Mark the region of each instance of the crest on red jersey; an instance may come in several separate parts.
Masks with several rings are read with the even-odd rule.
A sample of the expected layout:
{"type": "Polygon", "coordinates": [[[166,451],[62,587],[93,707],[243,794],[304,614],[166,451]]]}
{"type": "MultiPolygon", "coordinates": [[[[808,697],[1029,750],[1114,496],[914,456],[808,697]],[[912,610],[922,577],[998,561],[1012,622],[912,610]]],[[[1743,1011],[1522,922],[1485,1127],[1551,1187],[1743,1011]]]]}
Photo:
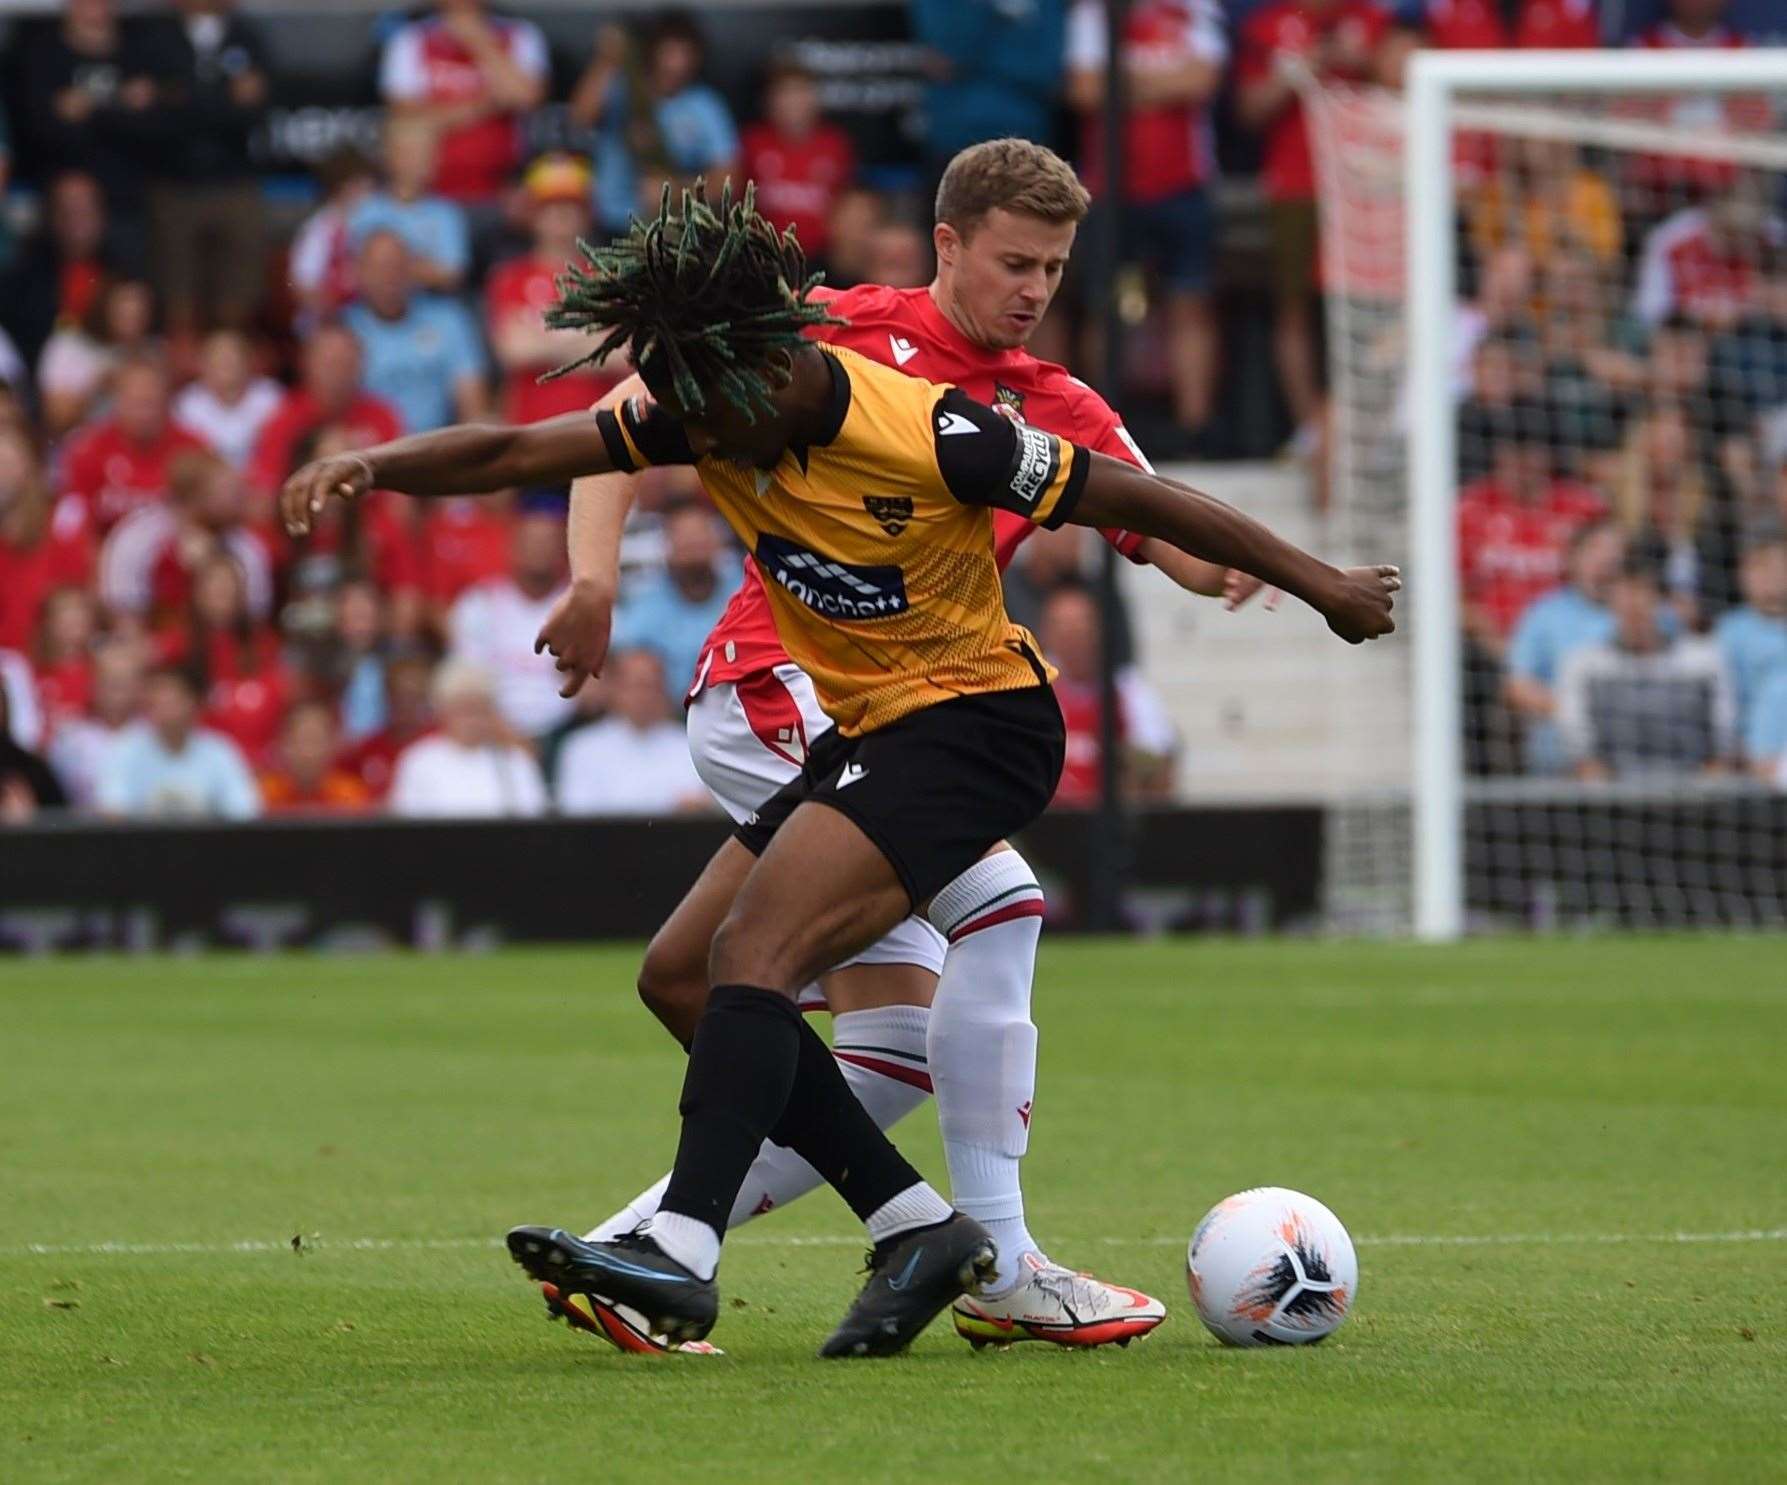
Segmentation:
{"type": "Polygon", "coordinates": [[[993,402],[996,407],[1009,409],[1020,418],[1024,415],[1025,395],[1018,391],[1003,384],[995,382],[994,387],[993,402]]]}

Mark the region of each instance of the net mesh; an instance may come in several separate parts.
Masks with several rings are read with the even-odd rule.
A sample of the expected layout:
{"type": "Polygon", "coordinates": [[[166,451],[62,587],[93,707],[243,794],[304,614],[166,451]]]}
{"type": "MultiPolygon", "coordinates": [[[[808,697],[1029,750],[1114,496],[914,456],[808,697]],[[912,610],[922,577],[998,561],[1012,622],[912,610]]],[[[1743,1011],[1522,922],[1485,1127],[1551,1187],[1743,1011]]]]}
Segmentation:
{"type": "MultiPolygon", "coordinates": [[[[1449,386],[1419,402],[1456,419],[1467,921],[1472,926],[1778,924],[1787,920],[1787,141],[1787,100],[1714,87],[1694,96],[1468,95],[1455,100],[1453,235],[1458,295],[1447,325],[1449,386]]],[[[1408,551],[1409,298],[1402,100],[1383,90],[1310,86],[1305,93],[1318,165],[1332,381],[1332,535],[1355,557],[1408,551]]],[[[1407,722],[1359,789],[1334,811],[1328,838],[1329,918],[1341,928],[1404,932],[1411,915],[1412,679],[1405,645],[1376,702],[1407,722]]]]}

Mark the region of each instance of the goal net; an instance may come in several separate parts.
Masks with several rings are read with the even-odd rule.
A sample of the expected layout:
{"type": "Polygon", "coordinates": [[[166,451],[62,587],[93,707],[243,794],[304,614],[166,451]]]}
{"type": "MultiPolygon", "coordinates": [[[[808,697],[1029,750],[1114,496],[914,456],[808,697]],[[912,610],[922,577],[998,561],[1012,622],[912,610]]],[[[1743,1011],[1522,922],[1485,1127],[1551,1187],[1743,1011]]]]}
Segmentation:
{"type": "Polygon", "coordinates": [[[1360,559],[1400,555],[1411,583],[1401,642],[1376,670],[1370,704],[1401,719],[1392,744],[1375,748],[1376,776],[1333,812],[1328,848],[1329,918],[1339,927],[1441,937],[1493,928],[1787,923],[1787,84],[1787,52],[1427,54],[1415,58],[1406,90],[1305,88],[1319,171],[1332,383],[1331,517],[1337,542],[1360,559]]]}

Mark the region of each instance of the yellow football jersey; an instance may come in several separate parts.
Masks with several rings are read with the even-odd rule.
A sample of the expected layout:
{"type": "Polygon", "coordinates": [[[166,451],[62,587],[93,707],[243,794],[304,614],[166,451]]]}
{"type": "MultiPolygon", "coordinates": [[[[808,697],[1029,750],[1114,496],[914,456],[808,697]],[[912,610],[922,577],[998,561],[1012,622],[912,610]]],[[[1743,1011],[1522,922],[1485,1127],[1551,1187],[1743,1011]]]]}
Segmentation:
{"type": "Polygon", "coordinates": [[[1052,529],[1068,517],[1085,481],[1089,456],[1081,448],[975,402],[958,389],[906,376],[843,348],[821,347],[832,375],[833,400],[826,436],[807,447],[790,447],[772,469],[757,469],[711,455],[695,461],[681,427],[645,398],[597,416],[614,465],[627,472],[652,464],[694,462],[704,487],[760,567],[783,646],[813,681],[820,703],[846,735],[875,731],[921,708],[966,694],[1008,691],[1054,680],[1032,635],[1007,617],[994,552],[990,507],[1004,507],[1052,529]]]}

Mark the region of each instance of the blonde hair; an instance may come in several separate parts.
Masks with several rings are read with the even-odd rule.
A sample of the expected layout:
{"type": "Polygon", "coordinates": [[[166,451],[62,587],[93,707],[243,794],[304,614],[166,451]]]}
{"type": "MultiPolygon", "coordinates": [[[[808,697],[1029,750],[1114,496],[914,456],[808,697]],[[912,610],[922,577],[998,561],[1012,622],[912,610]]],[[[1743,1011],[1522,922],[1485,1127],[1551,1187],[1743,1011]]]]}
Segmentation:
{"type": "MultiPolygon", "coordinates": [[[[1640,534],[1651,522],[1651,494],[1658,482],[1655,463],[1647,446],[1649,430],[1664,418],[1687,418],[1683,410],[1672,405],[1656,407],[1637,419],[1619,453],[1614,482],[1613,507],[1618,524],[1630,536],[1640,534]]],[[[1687,431],[1688,445],[1680,478],[1673,487],[1678,495],[1677,517],[1680,535],[1691,535],[1698,531],[1709,497],[1708,482],[1697,450],[1693,447],[1694,431],[1690,421],[1687,431]]]]}
{"type": "Polygon", "coordinates": [[[1090,197],[1071,166],[1048,147],[1018,138],[1001,138],[973,145],[956,154],[945,170],[936,195],[935,220],[949,225],[966,240],[990,211],[1000,209],[1037,218],[1054,225],[1079,224],[1090,209],[1090,197]]]}

